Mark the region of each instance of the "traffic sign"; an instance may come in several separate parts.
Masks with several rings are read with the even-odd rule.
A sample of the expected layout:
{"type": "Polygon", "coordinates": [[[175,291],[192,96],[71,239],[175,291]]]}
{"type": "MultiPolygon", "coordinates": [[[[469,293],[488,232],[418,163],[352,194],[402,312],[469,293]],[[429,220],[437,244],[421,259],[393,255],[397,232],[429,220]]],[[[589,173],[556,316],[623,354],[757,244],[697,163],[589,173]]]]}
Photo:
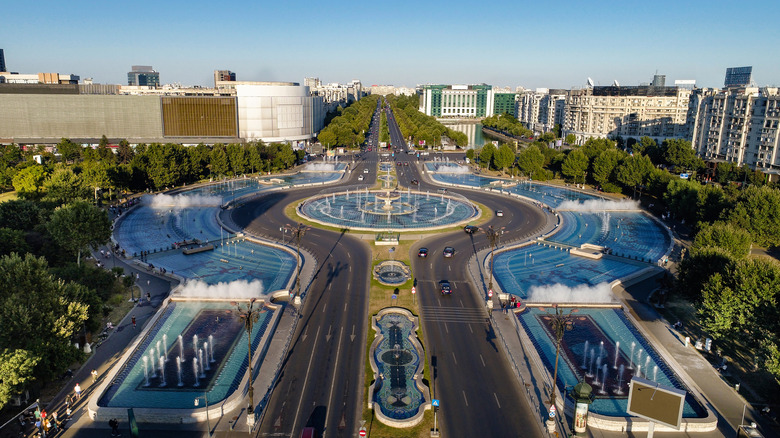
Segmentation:
{"type": "Polygon", "coordinates": [[[554,418],[556,414],[556,409],[554,405],[553,404],[550,408],[549,415],[550,418],[554,418]]]}
{"type": "Polygon", "coordinates": [[[433,399],[432,402],[432,406],[437,407],[441,406],[440,405],[440,403],[439,399],[433,399]]]}
{"type": "Polygon", "coordinates": [[[493,297],[493,293],[492,289],[489,289],[488,292],[488,297],[492,298],[493,297]]]}
{"type": "Polygon", "coordinates": [[[396,298],[397,300],[397,296],[396,294],[392,294],[391,297],[391,299],[395,300],[396,298]]]}
{"type": "Polygon", "coordinates": [[[367,435],[367,433],[365,427],[362,427],[359,431],[359,436],[362,437],[366,437],[367,435]]]}
{"type": "Polygon", "coordinates": [[[411,289],[411,293],[414,294],[416,293],[416,288],[413,286],[411,289]]]}

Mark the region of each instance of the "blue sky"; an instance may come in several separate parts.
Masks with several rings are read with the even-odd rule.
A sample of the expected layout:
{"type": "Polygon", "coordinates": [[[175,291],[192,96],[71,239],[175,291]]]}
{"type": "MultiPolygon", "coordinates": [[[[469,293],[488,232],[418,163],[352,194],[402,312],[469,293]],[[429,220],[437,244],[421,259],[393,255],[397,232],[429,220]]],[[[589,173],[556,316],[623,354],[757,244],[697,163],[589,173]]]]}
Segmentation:
{"type": "Polygon", "coordinates": [[[359,78],[364,85],[387,84],[411,86],[424,83],[487,83],[499,86],[567,88],[585,85],[588,76],[598,84],[607,85],[616,79],[624,86],[651,81],[653,73],[665,74],[669,85],[676,79],[696,79],[699,86],[722,87],[726,67],[752,65],[754,81],[759,85],[780,85],[780,34],[772,17],[780,16],[780,4],[777,0],[739,2],[686,0],[612,1],[498,1],[491,3],[451,1],[348,1],[326,2],[302,1],[173,1],[145,2],[93,1],[67,2],[46,0],[35,2],[13,2],[0,8],[0,40],[9,70],[26,73],[47,72],[72,73],[103,83],[124,83],[131,65],[153,65],[164,83],[212,85],[215,68],[236,71],[239,80],[298,81],[311,75],[327,82],[345,82],[359,78]]]}

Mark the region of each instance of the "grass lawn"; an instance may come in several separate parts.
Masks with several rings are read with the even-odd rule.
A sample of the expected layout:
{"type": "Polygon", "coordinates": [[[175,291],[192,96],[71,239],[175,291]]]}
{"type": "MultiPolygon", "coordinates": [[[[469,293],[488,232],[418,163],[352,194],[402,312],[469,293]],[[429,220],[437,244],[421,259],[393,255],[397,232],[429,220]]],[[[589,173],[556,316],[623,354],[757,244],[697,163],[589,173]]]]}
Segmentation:
{"type": "MultiPolygon", "coordinates": [[[[369,362],[370,348],[377,334],[370,326],[369,320],[369,329],[367,338],[365,372],[364,402],[362,417],[369,436],[376,437],[429,437],[433,426],[433,411],[427,411],[421,423],[414,427],[401,429],[394,428],[384,425],[375,418],[374,411],[366,407],[369,396],[368,392],[370,387],[374,382],[374,375],[369,362]]],[[[369,301],[369,317],[373,317],[382,309],[388,307],[401,307],[409,310],[414,316],[419,316],[419,304],[411,294],[412,279],[399,287],[396,300],[391,298],[396,288],[382,285],[373,278],[371,282],[369,301]]],[[[389,253],[389,246],[377,246],[373,248],[372,267],[384,260],[395,260],[402,261],[409,265],[409,252],[414,242],[403,242],[395,247],[395,252],[389,253]]],[[[430,386],[430,375],[429,365],[424,357],[424,383],[430,386]]],[[[416,333],[420,344],[425,348],[425,343],[421,327],[416,333]]]]}
{"type": "MultiPolygon", "coordinates": [[[[723,340],[713,340],[712,352],[701,351],[701,354],[715,366],[719,364],[724,357],[728,366],[727,372],[723,378],[732,385],[740,383],[740,392],[745,399],[752,404],[759,406],[767,403],[775,405],[780,402],[780,385],[769,373],[757,370],[755,358],[747,347],[735,341],[723,340]],[[719,357],[717,353],[720,348],[722,356],[719,357]]],[[[690,336],[692,344],[698,339],[704,340],[708,335],[701,326],[695,305],[673,295],[665,304],[663,309],[657,309],[670,323],[680,321],[684,324],[681,333],[685,336],[690,336]]]]}

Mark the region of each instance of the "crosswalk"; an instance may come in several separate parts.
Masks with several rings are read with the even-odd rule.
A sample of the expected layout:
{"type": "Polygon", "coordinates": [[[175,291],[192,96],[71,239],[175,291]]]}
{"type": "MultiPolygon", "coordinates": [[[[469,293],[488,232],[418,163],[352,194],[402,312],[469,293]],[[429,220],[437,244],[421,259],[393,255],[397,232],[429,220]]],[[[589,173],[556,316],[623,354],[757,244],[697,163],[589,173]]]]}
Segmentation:
{"type": "Polygon", "coordinates": [[[466,309],[468,308],[452,307],[426,306],[422,306],[421,309],[422,318],[429,322],[446,323],[462,323],[466,324],[477,323],[484,323],[488,320],[484,309],[476,308],[466,309]]]}

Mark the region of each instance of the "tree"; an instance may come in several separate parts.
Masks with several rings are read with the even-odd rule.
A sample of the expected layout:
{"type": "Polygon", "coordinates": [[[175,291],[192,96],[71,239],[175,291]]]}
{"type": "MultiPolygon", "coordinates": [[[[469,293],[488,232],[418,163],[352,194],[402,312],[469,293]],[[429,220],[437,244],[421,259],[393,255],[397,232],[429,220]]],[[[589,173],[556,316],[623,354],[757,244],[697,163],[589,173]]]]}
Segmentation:
{"type": "Polygon", "coordinates": [[[513,150],[506,144],[502,144],[495,153],[494,158],[494,163],[497,168],[502,170],[506,173],[507,169],[514,164],[515,156],[513,150]]]}
{"type": "Polygon", "coordinates": [[[657,142],[653,139],[647,136],[644,136],[640,138],[639,142],[635,142],[632,146],[632,152],[650,156],[652,150],[654,150],[657,146],[657,142]]]}
{"type": "Polygon", "coordinates": [[[571,145],[575,144],[576,140],[576,136],[573,134],[567,134],[565,138],[565,142],[570,145],[571,145]]]}
{"type": "Polygon", "coordinates": [[[694,239],[691,249],[691,255],[706,247],[717,247],[729,252],[734,258],[744,258],[749,254],[752,241],[750,233],[745,230],[723,222],[717,222],[713,224],[702,224],[694,239]]]}
{"type": "Polygon", "coordinates": [[[698,248],[680,262],[678,269],[678,274],[676,286],[677,292],[689,299],[697,303],[701,301],[701,293],[703,286],[713,274],[722,273],[729,264],[735,261],[735,257],[728,251],[717,247],[708,246],[706,247],[698,248]]]}
{"type": "Polygon", "coordinates": [[[168,143],[163,145],[158,144],[154,144],[149,147],[146,152],[146,156],[148,160],[148,165],[147,172],[153,186],[158,189],[175,186],[188,181],[191,176],[190,161],[187,152],[182,145],[168,143]]]}
{"type": "Polygon", "coordinates": [[[77,264],[80,264],[81,253],[89,247],[96,250],[99,245],[105,244],[111,237],[111,223],[106,212],[84,201],[76,201],[63,207],[59,207],[53,212],[47,227],[51,235],[60,246],[77,253],[77,264]]]}
{"type": "Polygon", "coordinates": [[[492,143],[486,143],[483,147],[479,153],[479,158],[480,166],[484,166],[486,169],[490,169],[492,164],[494,155],[496,152],[496,146],[492,143]]]}
{"type": "Polygon", "coordinates": [[[64,138],[63,137],[56,147],[57,151],[61,154],[63,159],[67,162],[72,162],[77,160],[81,158],[82,152],[82,146],[71,141],[71,140],[64,138]]]}
{"type": "Polygon", "coordinates": [[[6,348],[0,351],[0,410],[7,405],[11,398],[22,392],[26,386],[34,381],[33,375],[35,366],[40,362],[40,357],[33,355],[29,351],[21,349],[10,349],[6,348]]]}
{"type": "Polygon", "coordinates": [[[578,149],[574,149],[568,153],[562,164],[562,173],[567,177],[579,183],[585,183],[585,173],[588,168],[588,159],[584,152],[578,149]]]}
{"type": "Polygon", "coordinates": [[[86,161],[83,172],[81,176],[85,186],[90,187],[96,200],[98,199],[98,190],[111,190],[116,187],[112,178],[111,166],[108,162],[102,161],[86,161]]]}
{"type": "Polygon", "coordinates": [[[18,172],[13,179],[13,185],[19,197],[29,199],[36,199],[40,197],[42,187],[48,176],[48,173],[42,165],[35,164],[27,167],[18,172]]]}
{"type": "Polygon", "coordinates": [[[663,154],[663,158],[667,163],[680,169],[697,170],[701,167],[700,160],[696,155],[697,154],[688,140],[668,138],[662,144],[663,154]]]}
{"type": "Polygon", "coordinates": [[[621,157],[621,152],[616,149],[606,149],[593,159],[592,177],[600,186],[609,183],[613,180],[613,174],[621,157]]]}
{"type": "Polygon", "coordinates": [[[229,159],[227,154],[226,147],[222,144],[216,144],[212,147],[210,161],[211,173],[216,176],[223,176],[228,174],[230,168],[229,159]]]}
{"type": "Polygon", "coordinates": [[[25,233],[20,230],[16,230],[8,228],[0,228],[0,256],[7,255],[13,252],[24,254],[30,251],[30,248],[25,239],[25,233]]]}
{"type": "Polygon", "coordinates": [[[128,141],[124,139],[121,139],[118,145],[117,154],[118,163],[123,164],[127,164],[131,162],[134,155],[134,151],[130,146],[128,141]]]}
{"type": "Polygon", "coordinates": [[[636,191],[644,182],[647,176],[653,168],[653,166],[649,158],[643,155],[637,154],[625,156],[616,169],[616,176],[618,181],[625,186],[633,188],[635,197],[636,191]]]}
{"type": "MultiPolygon", "coordinates": [[[[16,254],[0,257],[0,343],[3,347],[3,355],[18,365],[14,371],[2,365],[0,380],[5,386],[7,377],[13,382],[25,383],[35,379],[49,379],[58,374],[81,356],[79,352],[72,344],[73,337],[80,332],[87,317],[87,306],[69,298],[73,289],[82,287],[60,281],[49,273],[46,259],[28,254],[23,258],[16,254]]],[[[3,357],[0,364],[9,364],[3,357]]]]}
{"type": "Polygon", "coordinates": [[[80,175],[75,174],[71,168],[62,167],[56,169],[51,175],[44,185],[46,191],[45,198],[63,204],[68,203],[78,199],[89,199],[91,196],[91,191],[84,183],[80,175]]]}
{"type": "Polygon", "coordinates": [[[664,200],[675,218],[691,223],[696,220],[698,202],[701,185],[697,182],[677,178],[670,180],[666,192],[664,195],[664,200]]]}
{"type": "Polygon", "coordinates": [[[226,153],[228,156],[231,170],[233,175],[238,175],[242,174],[246,172],[246,166],[248,161],[247,156],[246,149],[241,145],[232,143],[228,145],[227,144],[226,153]]]}
{"type": "Polygon", "coordinates": [[[764,247],[780,245],[780,190],[766,186],[758,187],[751,185],[740,192],[733,208],[727,215],[727,221],[750,232],[755,243],[764,247]]]}

